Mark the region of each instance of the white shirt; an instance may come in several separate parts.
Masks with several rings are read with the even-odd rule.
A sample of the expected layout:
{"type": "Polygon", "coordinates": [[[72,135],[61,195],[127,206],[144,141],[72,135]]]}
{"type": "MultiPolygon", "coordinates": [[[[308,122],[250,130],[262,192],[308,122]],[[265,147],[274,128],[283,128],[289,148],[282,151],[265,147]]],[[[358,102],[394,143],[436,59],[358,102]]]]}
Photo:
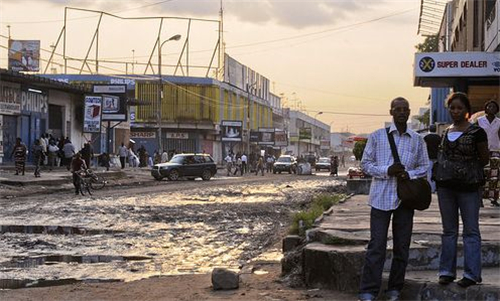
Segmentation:
{"type": "Polygon", "coordinates": [[[246,163],[247,161],[247,156],[246,155],[242,155],[241,157],[241,161],[246,163]]]}
{"type": "Polygon", "coordinates": [[[123,146],[121,146],[119,150],[119,153],[120,157],[127,157],[128,153],[128,151],[127,147],[123,146]]]}
{"type": "Polygon", "coordinates": [[[163,152],[161,156],[161,163],[169,162],[168,161],[168,154],[167,152],[163,152]]]}
{"type": "Polygon", "coordinates": [[[232,161],[232,159],[230,155],[228,155],[225,159],[225,160],[227,163],[231,163],[232,161]]]}
{"type": "Polygon", "coordinates": [[[478,118],[478,125],[485,130],[488,140],[488,147],[490,151],[495,150],[499,150],[500,148],[500,140],[498,136],[498,133],[500,129],[500,118],[496,117],[495,116],[494,120],[490,123],[486,116],[481,116],[483,117],[478,118]]]}

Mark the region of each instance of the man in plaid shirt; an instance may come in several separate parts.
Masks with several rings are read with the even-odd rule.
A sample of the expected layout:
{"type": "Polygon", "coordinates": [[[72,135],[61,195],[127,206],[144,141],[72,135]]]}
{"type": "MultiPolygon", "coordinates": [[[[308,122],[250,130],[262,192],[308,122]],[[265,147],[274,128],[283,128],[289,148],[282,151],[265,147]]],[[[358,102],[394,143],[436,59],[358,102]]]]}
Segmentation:
{"type": "Polygon", "coordinates": [[[393,157],[385,128],[376,131],[370,135],[364,152],[361,164],[363,171],[373,177],[370,190],[369,203],[371,207],[370,220],[370,228],[371,236],[365,257],[365,262],[361,278],[359,296],[360,300],[373,300],[378,296],[381,286],[383,269],[386,255],[388,228],[392,217],[393,241],[393,257],[386,294],[387,300],[399,300],[400,294],[403,287],[405,274],[409,253],[413,223],[414,210],[403,207],[397,195],[397,177],[404,179],[426,177],[429,163],[426,146],[422,137],[414,131],[407,128],[407,121],[410,114],[409,103],[405,98],[399,97],[392,100],[390,112],[394,120],[389,129],[389,134],[394,137],[401,163],[394,163],[393,157]]]}

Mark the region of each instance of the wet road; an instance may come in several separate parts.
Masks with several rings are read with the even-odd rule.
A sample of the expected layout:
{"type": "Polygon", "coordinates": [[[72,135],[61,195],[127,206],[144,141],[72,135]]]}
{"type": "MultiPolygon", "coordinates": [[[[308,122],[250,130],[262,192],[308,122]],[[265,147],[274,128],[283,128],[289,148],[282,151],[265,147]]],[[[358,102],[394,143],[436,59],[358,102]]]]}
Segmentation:
{"type": "MultiPolygon", "coordinates": [[[[310,176],[276,175],[233,177],[217,177],[208,182],[199,181],[159,182],[128,188],[115,187],[96,192],[92,197],[75,196],[68,193],[44,194],[0,201],[1,210],[0,215],[0,288],[12,288],[41,285],[53,285],[78,281],[128,281],[162,275],[210,272],[213,267],[237,268],[279,240],[287,228],[292,211],[300,210],[313,194],[332,189],[340,182],[324,173],[310,176]]],[[[146,177],[143,181],[155,181],[146,177]]]]}

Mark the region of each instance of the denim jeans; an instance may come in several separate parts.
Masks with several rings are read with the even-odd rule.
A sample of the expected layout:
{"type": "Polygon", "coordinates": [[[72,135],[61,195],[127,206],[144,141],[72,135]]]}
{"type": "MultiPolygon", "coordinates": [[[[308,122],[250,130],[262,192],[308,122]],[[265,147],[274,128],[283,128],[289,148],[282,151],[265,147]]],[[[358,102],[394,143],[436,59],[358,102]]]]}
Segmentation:
{"type": "Polygon", "coordinates": [[[443,229],[439,271],[439,276],[447,276],[456,277],[457,249],[457,243],[459,227],[459,210],[463,225],[464,264],[464,272],[463,276],[477,282],[481,282],[481,239],[479,227],[479,213],[481,198],[480,190],[472,192],[462,192],[446,188],[438,187],[438,195],[439,205],[442,221],[443,229]]]}
{"type": "Polygon", "coordinates": [[[403,287],[406,269],[408,263],[409,249],[413,225],[413,220],[414,210],[399,206],[396,210],[390,211],[384,211],[372,208],[370,216],[370,227],[371,237],[365,257],[365,263],[363,267],[361,279],[359,295],[361,299],[365,298],[370,296],[374,298],[378,295],[381,287],[383,270],[386,257],[387,239],[389,225],[392,217],[393,243],[393,256],[388,284],[387,295],[399,294],[403,287]]]}

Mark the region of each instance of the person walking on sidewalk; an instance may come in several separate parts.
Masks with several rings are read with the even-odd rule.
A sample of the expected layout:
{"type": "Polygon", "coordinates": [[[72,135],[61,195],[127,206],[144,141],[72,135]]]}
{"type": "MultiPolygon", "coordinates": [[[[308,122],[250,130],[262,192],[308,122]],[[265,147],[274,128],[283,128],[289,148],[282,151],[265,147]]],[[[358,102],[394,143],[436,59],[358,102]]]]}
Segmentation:
{"type": "Polygon", "coordinates": [[[33,162],[35,166],[34,172],[34,176],[36,177],[40,177],[40,166],[42,162],[43,148],[41,144],[40,139],[36,139],[32,148],[33,158],[33,162]]]}
{"type": "Polygon", "coordinates": [[[15,165],[16,172],[15,175],[19,175],[20,172],[24,177],[25,173],[25,164],[27,152],[27,149],[24,143],[23,144],[21,138],[17,137],[19,138],[16,138],[16,143],[10,157],[14,157],[15,165]]]}
{"type": "Polygon", "coordinates": [[[119,155],[120,159],[121,169],[124,169],[125,167],[125,163],[128,156],[128,150],[124,143],[121,143],[121,147],[119,149],[119,155]]]}
{"type": "Polygon", "coordinates": [[[363,171],[373,177],[369,197],[369,203],[371,207],[370,218],[370,239],[365,256],[365,262],[362,271],[359,294],[359,300],[374,300],[378,295],[381,288],[383,271],[386,254],[388,230],[392,216],[393,255],[387,289],[385,293],[388,300],[399,300],[404,281],[408,261],[413,223],[414,210],[402,206],[397,194],[397,179],[417,178],[426,176],[429,163],[425,142],[419,134],[407,127],[407,123],[410,113],[409,103],[405,98],[399,97],[391,101],[390,113],[394,119],[389,129],[389,134],[394,137],[401,163],[394,163],[386,128],[380,129],[370,134],[362,159],[361,164],[363,171]]]}
{"type": "Polygon", "coordinates": [[[49,170],[52,171],[54,166],[56,166],[56,160],[58,155],[59,149],[56,144],[54,140],[52,140],[49,142],[48,151],[48,162],[49,170]]]}
{"type": "Polygon", "coordinates": [[[230,153],[225,157],[224,161],[225,159],[226,164],[227,176],[230,176],[232,169],[232,157],[230,153]]]}
{"type": "Polygon", "coordinates": [[[486,131],[477,125],[470,124],[467,117],[471,112],[471,106],[467,94],[457,92],[452,94],[447,98],[446,103],[453,123],[444,133],[441,147],[442,155],[438,156],[438,167],[435,173],[439,206],[443,229],[439,269],[439,278],[438,282],[442,285],[446,285],[454,281],[456,277],[458,231],[459,227],[459,217],[461,217],[463,226],[463,236],[464,269],[463,278],[456,283],[462,287],[467,287],[481,282],[481,238],[479,224],[479,217],[480,205],[482,200],[481,187],[484,183],[483,168],[489,161],[488,141],[486,131]],[[466,173],[462,175],[454,171],[458,169],[467,169],[466,173]],[[452,166],[449,172],[446,166],[452,166]]]}
{"type": "Polygon", "coordinates": [[[242,164],[241,175],[243,175],[243,174],[248,172],[248,159],[245,153],[243,153],[243,155],[241,157],[242,164]]]}
{"type": "Polygon", "coordinates": [[[70,167],[72,159],[75,154],[75,148],[74,146],[68,138],[65,142],[63,149],[64,163],[64,164],[67,168],[68,172],[70,169],[70,167]]]}
{"type": "Polygon", "coordinates": [[[264,158],[263,156],[259,156],[259,157],[256,164],[256,173],[254,174],[258,175],[260,169],[261,172],[261,175],[264,176],[264,158]]]}
{"type": "Polygon", "coordinates": [[[70,170],[72,174],[73,186],[74,184],[75,190],[75,194],[78,195],[80,191],[80,184],[79,177],[78,173],[83,170],[86,170],[87,168],[85,161],[81,157],[80,153],[76,153],[72,159],[70,163],[71,167],[70,170]]]}

